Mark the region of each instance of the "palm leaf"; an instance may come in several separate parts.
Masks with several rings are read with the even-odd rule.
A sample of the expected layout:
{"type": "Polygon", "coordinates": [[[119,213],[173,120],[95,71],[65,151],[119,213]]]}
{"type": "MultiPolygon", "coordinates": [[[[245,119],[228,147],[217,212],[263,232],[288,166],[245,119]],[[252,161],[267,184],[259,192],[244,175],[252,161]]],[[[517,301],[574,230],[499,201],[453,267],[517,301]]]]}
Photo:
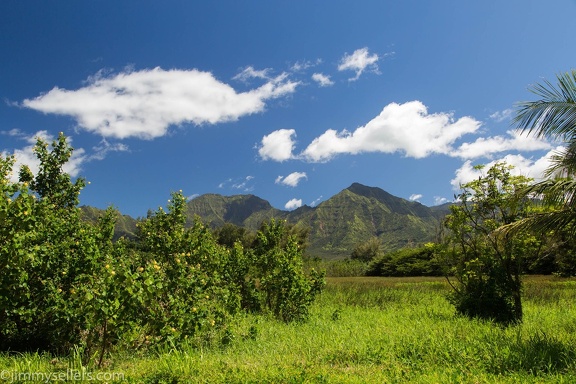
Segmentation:
{"type": "Polygon", "coordinates": [[[567,146],[555,152],[550,158],[551,164],[548,169],[544,172],[544,176],[548,178],[561,177],[570,177],[576,175],[576,140],[572,140],[567,146]]]}
{"type": "Polygon", "coordinates": [[[525,231],[530,231],[538,233],[548,233],[562,229],[564,230],[569,229],[569,231],[572,235],[576,235],[576,226],[571,225],[576,222],[576,211],[573,209],[562,209],[557,211],[535,214],[529,217],[501,227],[496,230],[496,234],[505,235],[519,233],[525,231]]]}
{"type": "Polygon", "coordinates": [[[541,98],[541,100],[533,101],[528,101],[517,104],[517,112],[514,121],[518,126],[522,132],[534,133],[538,137],[547,137],[569,141],[576,137],[576,69],[571,72],[557,75],[558,84],[556,86],[548,81],[531,87],[530,90],[541,98]]]}
{"type": "Polygon", "coordinates": [[[576,181],[572,178],[576,173],[576,69],[572,71],[557,75],[557,85],[545,81],[530,88],[533,93],[540,97],[540,100],[523,102],[519,103],[514,121],[522,132],[532,133],[539,137],[546,137],[552,140],[560,140],[565,141],[567,145],[552,156],[552,163],[545,174],[548,179],[532,185],[521,192],[524,197],[531,197],[548,208],[547,212],[537,213],[501,228],[496,233],[516,233],[523,230],[529,230],[544,233],[562,228],[571,228],[576,236],[576,225],[570,225],[576,221],[576,181]]]}

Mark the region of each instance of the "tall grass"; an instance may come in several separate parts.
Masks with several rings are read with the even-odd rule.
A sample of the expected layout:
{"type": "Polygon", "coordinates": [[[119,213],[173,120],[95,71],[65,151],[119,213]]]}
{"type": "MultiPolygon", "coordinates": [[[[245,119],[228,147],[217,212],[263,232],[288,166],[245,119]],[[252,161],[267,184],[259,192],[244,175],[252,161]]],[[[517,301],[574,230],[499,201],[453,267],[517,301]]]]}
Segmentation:
{"type": "MultiPolygon", "coordinates": [[[[391,383],[399,382],[430,383],[462,382],[479,383],[509,383],[576,382],[576,281],[544,277],[527,278],[524,291],[525,315],[524,324],[503,329],[490,323],[456,316],[453,307],[444,299],[449,288],[442,278],[330,278],[325,291],[315,304],[309,322],[297,324],[283,324],[265,317],[246,315],[238,318],[219,340],[207,347],[191,346],[178,351],[168,348],[146,356],[137,356],[126,350],[110,361],[107,370],[123,372],[127,382],[140,383],[391,383]]],[[[56,359],[46,355],[0,356],[1,369],[24,370],[56,370],[74,363],[74,358],[56,359]]]]}

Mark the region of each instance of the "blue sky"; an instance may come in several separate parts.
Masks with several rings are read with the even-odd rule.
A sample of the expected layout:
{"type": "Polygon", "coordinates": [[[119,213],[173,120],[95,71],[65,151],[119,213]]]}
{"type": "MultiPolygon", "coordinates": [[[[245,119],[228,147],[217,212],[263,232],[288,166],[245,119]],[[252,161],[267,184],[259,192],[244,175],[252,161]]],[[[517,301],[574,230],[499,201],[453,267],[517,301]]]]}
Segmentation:
{"type": "Polygon", "coordinates": [[[81,203],[103,208],[113,205],[123,213],[138,217],[166,203],[171,191],[181,190],[190,198],[206,193],[258,195],[279,209],[293,209],[304,204],[315,206],[355,182],[383,189],[399,197],[416,200],[428,206],[452,200],[460,184],[476,176],[471,166],[506,159],[522,174],[538,178],[558,145],[515,133],[511,122],[516,102],[535,99],[527,87],[576,67],[575,1],[494,0],[478,1],[213,1],[0,1],[0,150],[35,168],[30,146],[38,135],[50,139],[64,132],[77,150],[66,170],[91,182],[81,193],[81,203]]]}

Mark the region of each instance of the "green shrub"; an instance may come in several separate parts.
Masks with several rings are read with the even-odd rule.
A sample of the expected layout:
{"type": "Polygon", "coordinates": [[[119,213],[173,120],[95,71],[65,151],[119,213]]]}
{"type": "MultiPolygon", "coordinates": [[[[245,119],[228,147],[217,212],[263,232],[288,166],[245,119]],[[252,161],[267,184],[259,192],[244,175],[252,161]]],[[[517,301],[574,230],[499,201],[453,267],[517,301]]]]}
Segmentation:
{"type": "Polygon", "coordinates": [[[160,208],[138,223],[137,238],[133,243],[123,239],[112,242],[117,212],[110,207],[95,225],[83,221],[77,207],[80,190],[85,186],[82,178],[73,181],[62,169],[73,152],[62,133],[50,149],[40,138],[34,150],[40,161],[39,172],[34,176],[26,166],[22,168],[17,183],[10,178],[15,159],[0,157],[0,304],[0,350],[39,350],[67,354],[73,349],[81,351],[85,362],[97,360],[98,366],[116,345],[137,349],[159,346],[179,346],[192,341],[209,341],[221,331],[225,339],[231,339],[228,326],[232,316],[242,309],[269,312],[283,321],[305,320],[310,305],[324,285],[323,274],[313,271],[307,277],[302,266],[302,253],[305,246],[304,231],[287,229],[282,222],[264,223],[252,247],[247,250],[237,241],[231,249],[217,243],[212,231],[197,218],[190,228],[185,227],[186,199],[180,191],[172,194],[166,209],[160,208]]]}
{"type": "Polygon", "coordinates": [[[371,276],[389,276],[393,277],[414,276],[441,276],[443,273],[442,267],[436,257],[436,245],[431,242],[421,247],[415,248],[406,248],[386,254],[372,261],[369,265],[366,275],[371,276]]]}
{"type": "Polygon", "coordinates": [[[21,168],[19,182],[12,182],[10,178],[15,158],[0,158],[0,222],[0,267],[2,271],[0,275],[0,349],[41,349],[55,351],[65,351],[81,341],[90,330],[87,316],[82,309],[85,303],[84,298],[77,295],[75,290],[89,278],[100,274],[100,265],[105,257],[110,234],[104,226],[92,226],[83,222],[76,207],[79,192],[84,185],[84,179],[78,179],[72,184],[70,177],[61,170],[73,152],[61,133],[58,140],[53,143],[51,152],[44,140],[38,139],[34,151],[40,161],[38,174],[34,176],[26,166],[21,168]]]}
{"type": "Polygon", "coordinates": [[[359,244],[355,247],[350,256],[351,260],[358,260],[368,262],[377,258],[381,257],[382,253],[381,249],[382,245],[380,241],[377,237],[373,237],[365,242],[359,244]]]}
{"type": "MultiPolygon", "coordinates": [[[[454,291],[450,298],[459,313],[472,317],[491,319],[504,324],[522,322],[521,281],[522,268],[525,260],[538,258],[541,250],[541,241],[527,231],[513,235],[494,232],[501,226],[511,224],[528,215],[532,201],[517,192],[525,188],[530,180],[522,176],[513,176],[510,170],[514,167],[498,162],[479,178],[461,186],[462,192],[458,197],[460,203],[450,206],[451,212],[445,219],[444,226],[447,230],[444,240],[444,251],[440,253],[450,276],[454,277],[454,291]]],[[[482,170],[484,166],[477,166],[475,169],[482,170]]]]}
{"type": "Polygon", "coordinates": [[[305,275],[303,265],[303,242],[297,237],[288,232],[284,221],[272,219],[268,222],[263,223],[256,236],[252,249],[252,275],[260,300],[261,307],[269,311],[278,319],[289,322],[303,320],[308,316],[309,307],[325,284],[324,273],[312,269],[309,276],[305,275]]]}

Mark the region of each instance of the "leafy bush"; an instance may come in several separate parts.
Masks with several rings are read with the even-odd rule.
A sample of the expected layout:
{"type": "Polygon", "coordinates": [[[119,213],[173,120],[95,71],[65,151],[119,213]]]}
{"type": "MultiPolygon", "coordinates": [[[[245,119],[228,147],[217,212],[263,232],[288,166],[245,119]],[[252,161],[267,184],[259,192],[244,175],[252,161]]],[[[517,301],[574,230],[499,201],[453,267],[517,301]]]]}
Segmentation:
{"type": "MultiPolygon", "coordinates": [[[[462,186],[462,193],[458,196],[460,204],[451,205],[451,214],[446,217],[444,224],[448,232],[444,240],[443,259],[450,275],[456,279],[451,300],[459,313],[472,317],[491,319],[504,324],[520,322],[522,318],[521,287],[521,277],[524,260],[537,258],[541,248],[539,239],[528,233],[520,233],[513,236],[495,233],[499,227],[510,224],[527,216],[532,201],[519,193],[530,181],[525,177],[512,175],[510,171],[513,167],[502,163],[497,163],[488,170],[486,174],[462,186]]],[[[476,166],[480,171],[483,166],[476,166]]]]}
{"type": "Polygon", "coordinates": [[[352,252],[350,258],[353,260],[358,260],[366,262],[379,258],[382,254],[381,247],[381,242],[377,237],[373,237],[365,242],[357,245],[352,252]]]}
{"type": "Polygon", "coordinates": [[[143,334],[158,342],[175,342],[182,341],[204,330],[219,325],[226,324],[228,316],[239,310],[240,298],[235,287],[230,287],[224,275],[229,256],[228,250],[216,242],[210,229],[196,219],[191,228],[185,228],[186,198],[179,192],[173,193],[168,203],[167,212],[160,208],[146,219],[138,224],[139,264],[132,266],[142,274],[144,292],[141,304],[139,319],[143,334]]]}
{"type": "Polygon", "coordinates": [[[40,161],[39,172],[35,175],[26,167],[22,168],[17,183],[10,178],[15,159],[0,157],[0,269],[0,350],[45,350],[65,354],[73,348],[81,348],[85,360],[98,358],[98,365],[115,345],[121,344],[136,348],[146,348],[159,344],[177,346],[187,340],[209,338],[220,329],[228,336],[225,329],[232,315],[243,309],[270,312],[283,321],[302,320],[306,317],[309,306],[324,284],[323,274],[313,271],[306,277],[302,267],[302,256],[305,240],[297,235],[305,232],[288,230],[282,222],[264,223],[252,247],[246,250],[239,241],[231,249],[217,243],[212,231],[196,218],[191,228],[186,228],[186,199],[180,191],[171,195],[166,212],[162,207],[139,222],[135,243],[123,239],[112,242],[117,212],[110,207],[95,225],[83,221],[77,207],[79,194],[85,183],[81,178],[73,182],[62,168],[73,152],[62,133],[50,149],[40,138],[34,150],[40,161]]]}
{"type": "Polygon", "coordinates": [[[366,275],[371,276],[392,276],[396,277],[409,276],[442,276],[443,270],[435,255],[437,246],[433,243],[427,243],[426,245],[416,248],[406,248],[386,254],[372,261],[369,265],[366,275]]]}
{"type": "Polygon", "coordinates": [[[14,163],[14,157],[0,158],[0,221],[0,269],[0,345],[1,349],[47,349],[55,351],[64,351],[79,342],[90,329],[82,308],[85,303],[82,297],[77,296],[76,289],[86,281],[88,276],[99,275],[99,267],[105,256],[109,232],[102,226],[91,226],[81,220],[76,206],[79,192],[84,185],[84,179],[78,179],[73,183],[68,175],[62,172],[62,167],[70,158],[72,151],[61,133],[59,137],[52,145],[52,152],[44,141],[38,139],[34,150],[40,162],[38,175],[34,176],[26,166],[21,168],[19,182],[12,182],[10,177],[14,163]]]}
{"type": "Polygon", "coordinates": [[[324,274],[314,269],[310,270],[310,276],[304,275],[303,260],[303,253],[304,243],[301,237],[293,235],[288,232],[284,221],[271,219],[268,223],[263,223],[256,236],[252,249],[252,278],[257,289],[261,307],[271,312],[278,319],[289,322],[303,320],[308,316],[308,308],[325,284],[324,274]]]}

